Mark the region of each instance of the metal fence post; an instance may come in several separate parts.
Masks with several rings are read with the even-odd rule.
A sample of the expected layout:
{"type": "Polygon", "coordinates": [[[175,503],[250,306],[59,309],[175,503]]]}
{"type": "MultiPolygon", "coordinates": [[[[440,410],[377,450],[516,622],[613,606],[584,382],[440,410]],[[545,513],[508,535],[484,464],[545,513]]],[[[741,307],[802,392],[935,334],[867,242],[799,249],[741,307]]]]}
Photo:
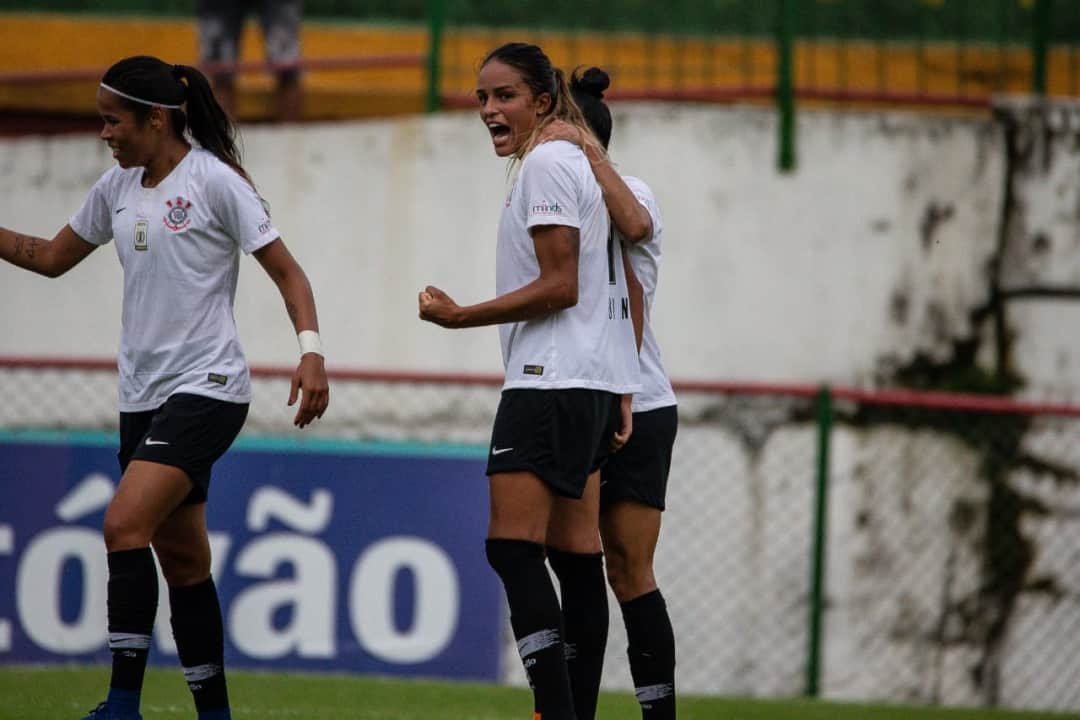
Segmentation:
{"type": "Polygon", "coordinates": [[[427,84],[425,108],[428,113],[439,111],[441,102],[440,91],[440,72],[441,68],[440,59],[441,44],[445,18],[445,0],[427,0],[427,9],[429,32],[427,67],[427,84]]]}
{"type": "Polygon", "coordinates": [[[778,20],[776,48],[778,61],[776,95],[779,120],[778,127],[779,135],[778,140],[779,146],[778,165],[780,172],[791,172],[795,166],[795,117],[793,61],[798,8],[798,0],[780,0],[780,16],[778,20]]]}
{"type": "Polygon", "coordinates": [[[1032,28],[1032,41],[1031,45],[1032,59],[1032,93],[1039,96],[1044,96],[1046,91],[1048,37],[1050,32],[1051,10],[1051,0],[1035,0],[1032,28]]]}
{"type": "Polygon", "coordinates": [[[816,412],[818,440],[812,547],[807,649],[805,696],[818,697],[821,671],[821,637],[824,608],[824,583],[827,509],[828,505],[829,452],[833,419],[830,387],[826,385],[819,390],[816,403],[816,412]]]}

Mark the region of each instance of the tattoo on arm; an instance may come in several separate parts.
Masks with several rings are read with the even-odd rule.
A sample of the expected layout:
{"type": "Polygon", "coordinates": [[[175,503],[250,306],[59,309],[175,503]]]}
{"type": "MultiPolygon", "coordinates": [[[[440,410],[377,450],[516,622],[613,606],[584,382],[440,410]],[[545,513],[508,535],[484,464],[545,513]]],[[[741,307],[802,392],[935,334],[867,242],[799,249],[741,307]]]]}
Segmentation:
{"type": "Polygon", "coordinates": [[[34,260],[37,250],[37,245],[41,241],[37,238],[16,233],[14,233],[14,252],[12,258],[16,260],[21,256],[25,256],[29,260],[34,260]]]}

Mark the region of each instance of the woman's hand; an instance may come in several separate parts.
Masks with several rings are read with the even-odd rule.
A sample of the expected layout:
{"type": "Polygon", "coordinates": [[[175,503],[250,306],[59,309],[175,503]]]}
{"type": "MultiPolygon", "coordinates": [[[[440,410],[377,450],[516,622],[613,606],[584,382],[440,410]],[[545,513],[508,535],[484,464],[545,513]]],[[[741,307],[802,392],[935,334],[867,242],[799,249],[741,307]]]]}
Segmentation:
{"type": "Polygon", "coordinates": [[[559,140],[563,140],[572,143],[580,148],[584,148],[584,139],[582,131],[576,127],[565,121],[560,119],[555,119],[549,123],[542,129],[538,138],[538,143],[559,140]]]}
{"type": "Polygon", "coordinates": [[[329,402],[329,390],[323,356],[313,352],[309,352],[302,355],[292,379],[288,403],[289,407],[295,404],[301,392],[300,405],[294,418],[294,424],[301,429],[324,414],[329,402]]]}
{"type": "Polygon", "coordinates": [[[448,328],[455,328],[461,325],[461,308],[444,292],[438,288],[428,285],[419,295],[419,315],[420,319],[448,328]]]}
{"type": "Polygon", "coordinates": [[[632,400],[632,395],[626,394],[621,397],[620,411],[622,423],[621,429],[613,435],[611,446],[613,450],[617,451],[622,449],[627,443],[632,435],[633,425],[632,400]]]}

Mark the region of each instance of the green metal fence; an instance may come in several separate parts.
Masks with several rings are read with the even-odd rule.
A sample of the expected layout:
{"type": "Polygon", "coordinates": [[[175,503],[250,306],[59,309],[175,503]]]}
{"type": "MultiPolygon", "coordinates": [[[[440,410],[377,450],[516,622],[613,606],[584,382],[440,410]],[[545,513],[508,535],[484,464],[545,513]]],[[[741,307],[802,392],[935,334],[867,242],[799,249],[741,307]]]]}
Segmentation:
{"type": "MultiPolygon", "coordinates": [[[[561,66],[600,65],[614,78],[610,98],[707,101],[752,100],[777,103],[781,115],[778,165],[785,171],[795,167],[795,107],[798,102],[852,102],[985,108],[995,93],[1026,93],[1071,96],[1080,94],[1080,3],[1069,0],[671,0],[665,3],[637,0],[581,3],[577,0],[335,0],[307,0],[305,10],[308,21],[353,21],[407,24],[427,30],[428,39],[424,104],[429,109],[470,105],[477,63],[492,46],[513,39],[540,43],[561,66]]],[[[34,0],[27,2],[0,1],[0,10],[193,15],[194,0],[34,0]]]]}
{"type": "MultiPolygon", "coordinates": [[[[1080,711],[1080,655],[1075,651],[1080,621],[1080,407],[1024,405],[1000,397],[788,385],[679,383],[679,424],[656,568],[678,636],[679,684],[686,693],[771,696],[805,695],[854,700],[1080,711]]],[[[339,441],[388,440],[486,447],[501,378],[338,371],[332,373],[337,410],[311,429],[313,437],[339,441]]],[[[0,430],[114,431],[115,423],[115,361],[0,358],[0,430]]],[[[255,369],[246,436],[283,436],[291,432],[291,415],[278,402],[289,386],[290,370],[255,369]]],[[[630,680],[617,606],[614,602],[605,683],[626,689],[630,680]]],[[[506,666],[524,683],[512,638],[506,638],[506,666]]]]}

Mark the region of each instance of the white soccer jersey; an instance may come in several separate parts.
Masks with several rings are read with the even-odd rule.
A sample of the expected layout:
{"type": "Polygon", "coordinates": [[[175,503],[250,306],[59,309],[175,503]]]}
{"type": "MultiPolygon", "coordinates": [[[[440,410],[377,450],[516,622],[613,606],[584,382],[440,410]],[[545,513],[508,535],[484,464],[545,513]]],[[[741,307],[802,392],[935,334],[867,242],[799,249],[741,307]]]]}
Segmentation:
{"type": "Polygon", "coordinates": [[[650,316],[658,280],[658,273],[661,255],[662,221],[655,197],[646,183],[635,177],[623,176],[623,180],[648,212],[652,223],[652,235],[647,240],[637,244],[623,243],[627,248],[631,267],[643,288],[645,299],[645,319],[644,332],[640,355],[642,390],[634,395],[632,408],[635,413],[675,405],[677,401],[669,379],[662,363],[658,344],[651,327],[650,316]]]}
{"type": "Polygon", "coordinates": [[[122,327],[118,360],[120,411],[135,412],[159,408],[171,394],[184,392],[234,402],[251,402],[249,370],[238,337],[233,312],[239,265],[239,250],[251,253],[279,237],[261,200],[247,181],[210,152],[193,147],[165,179],[153,188],[142,188],[143,168],[112,168],[97,181],[81,209],[70,221],[71,228],[84,240],[100,246],[113,238],[124,275],[122,327]]]}
{"type": "Polygon", "coordinates": [[[616,241],[609,233],[609,219],[602,195],[583,152],[570,142],[556,141],[539,144],[525,159],[507,200],[499,224],[496,258],[497,295],[502,296],[534,281],[540,273],[530,228],[546,225],[561,225],[579,229],[578,303],[573,307],[530,321],[500,324],[499,330],[506,373],[504,388],[588,388],[623,394],[639,390],[639,370],[621,255],[616,241]]]}

